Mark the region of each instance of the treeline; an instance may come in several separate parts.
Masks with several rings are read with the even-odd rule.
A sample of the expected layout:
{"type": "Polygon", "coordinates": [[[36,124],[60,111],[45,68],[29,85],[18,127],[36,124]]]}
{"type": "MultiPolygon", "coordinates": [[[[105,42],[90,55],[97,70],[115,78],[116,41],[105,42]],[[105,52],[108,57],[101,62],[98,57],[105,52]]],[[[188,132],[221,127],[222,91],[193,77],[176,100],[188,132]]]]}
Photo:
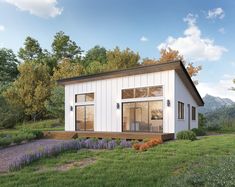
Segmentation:
{"type": "MultiPolygon", "coordinates": [[[[0,128],[8,128],[13,127],[18,123],[23,121],[44,119],[49,118],[60,118],[63,122],[64,116],[64,88],[57,85],[56,80],[60,79],[112,70],[122,69],[134,67],[142,65],[158,63],[163,63],[167,61],[180,59],[185,62],[183,58],[178,51],[167,49],[161,51],[160,59],[141,59],[138,53],[133,51],[128,48],[122,50],[117,47],[112,50],[108,50],[97,45],[85,53],[78,44],[62,31],[55,34],[50,51],[42,48],[37,40],[31,37],[27,37],[22,48],[20,48],[17,55],[10,49],[0,48],[0,128]]],[[[194,67],[192,63],[185,64],[190,76],[195,76],[202,67],[194,67]]]]}
{"type": "Polygon", "coordinates": [[[209,130],[216,130],[231,131],[235,131],[235,105],[231,105],[231,106],[222,107],[212,112],[206,113],[205,115],[206,121],[206,125],[209,130]]]}

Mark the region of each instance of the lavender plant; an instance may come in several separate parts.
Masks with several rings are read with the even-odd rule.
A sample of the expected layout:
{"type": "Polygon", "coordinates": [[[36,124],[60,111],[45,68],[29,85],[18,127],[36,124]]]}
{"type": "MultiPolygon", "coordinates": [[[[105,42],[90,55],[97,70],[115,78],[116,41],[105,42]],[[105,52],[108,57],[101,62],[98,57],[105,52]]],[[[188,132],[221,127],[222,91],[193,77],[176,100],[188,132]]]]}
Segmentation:
{"type": "Polygon", "coordinates": [[[37,151],[33,152],[27,153],[21,157],[18,158],[10,165],[9,170],[11,171],[18,170],[34,161],[39,159],[42,158],[55,156],[62,152],[63,152],[71,150],[78,150],[82,148],[91,149],[113,149],[117,147],[126,148],[131,148],[131,141],[123,140],[122,139],[119,146],[115,140],[103,139],[100,140],[92,138],[94,139],[78,139],[65,142],[61,144],[57,144],[52,146],[40,147],[37,151]]]}

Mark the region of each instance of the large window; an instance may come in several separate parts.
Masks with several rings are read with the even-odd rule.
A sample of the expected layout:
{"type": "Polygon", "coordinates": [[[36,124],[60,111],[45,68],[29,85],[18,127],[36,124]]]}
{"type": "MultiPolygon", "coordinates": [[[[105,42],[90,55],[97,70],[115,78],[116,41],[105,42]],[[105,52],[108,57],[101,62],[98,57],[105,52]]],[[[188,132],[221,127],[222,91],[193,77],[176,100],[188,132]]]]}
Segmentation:
{"type": "Polygon", "coordinates": [[[151,87],[136,88],[130,89],[123,89],[122,92],[122,99],[129,99],[136,98],[153,97],[162,96],[163,94],[163,90],[162,86],[153,86],[151,87]]]}
{"type": "Polygon", "coordinates": [[[141,102],[133,102],[123,103],[122,121],[123,125],[123,131],[152,132],[163,132],[163,102],[161,101],[145,101],[141,102]]]}
{"type": "Polygon", "coordinates": [[[196,107],[193,107],[192,105],[192,120],[196,120],[196,107]]]}
{"type": "Polygon", "coordinates": [[[76,106],[76,130],[85,131],[93,131],[94,129],[94,106],[92,105],[87,105],[83,106],[76,106]]]}
{"type": "Polygon", "coordinates": [[[178,119],[184,119],[184,103],[183,103],[179,101],[178,102],[178,119]]]}
{"type": "Polygon", "coordinates": [[[75,124],[76,130],[85,131],[93,131],[94,129],[94,103],[93,105],[94,97],[94,93],[86,93],[84,94],[79,94],[75,95],[75,101],[77,105],[75,109],[75,124]]]}

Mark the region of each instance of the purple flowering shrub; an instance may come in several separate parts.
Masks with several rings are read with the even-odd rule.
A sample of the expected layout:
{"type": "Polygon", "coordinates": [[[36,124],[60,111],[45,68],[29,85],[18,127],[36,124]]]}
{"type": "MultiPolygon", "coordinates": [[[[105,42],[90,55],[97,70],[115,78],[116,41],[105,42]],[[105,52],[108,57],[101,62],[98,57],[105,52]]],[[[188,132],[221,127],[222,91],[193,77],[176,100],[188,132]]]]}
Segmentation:
{"type": "Polygon", "coordinates": [[[90,149],[113,149],[117,147],[124,148],[131,148],[132,144],[131,141],[124,140],[118,141],[110,139],[100,139],[92,138],[88,139],[80,138],[81,139],[72,140],[65,142],[61,144],[55,144],[57,145],[43,147],[40,149],[34,152],[28,153],[23,156],[18,158],[10,165],[9,170],[11,171],[18,170],[34,161],[35,161],[41,158],[44,158],[58,155],[62,152],[73,150],[78,150],[83,148],[90,149]]]}

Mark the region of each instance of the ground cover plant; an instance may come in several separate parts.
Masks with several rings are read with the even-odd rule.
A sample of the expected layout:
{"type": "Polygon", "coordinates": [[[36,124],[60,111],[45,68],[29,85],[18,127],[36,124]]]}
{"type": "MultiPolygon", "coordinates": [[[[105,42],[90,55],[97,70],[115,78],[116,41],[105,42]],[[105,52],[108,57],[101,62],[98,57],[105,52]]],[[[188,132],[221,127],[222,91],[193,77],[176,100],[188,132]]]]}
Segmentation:
{"type": "Polygon", "coordinates": [[[43,133],[44,132],[37,130],[22,129],[17,132],[7,133],[1,133],[0,136],[0,148],[3,147],[13,144],[18,144],[24,141],[29,141],[35,139],[39,139],[43,137],[43,133]]]}
{"type": "Polygon", "coordinates": [[[151,148],[147,151],[141,152],[130,149],[96,150],[97,151],[86,149],[68,151],[54,157],[44,158],[30,164],[19,171],[12,172],[8,173],[0,174],[0,183],[2,187],[21,186],[73,186],[171,186],[171,184],[188,184],[180,186],[208,186],[209,182],[213,181],[214,186],[224,186],[216,182],[222,176],[220,182],[226,182],[227,186],[234,184],[232,176],[226,178],[227,172],[231,172],[231,176],[234,171],[234,165],[229,163],[235,153],[235,135],[225,135],[223,136],[216,136],[204,137],[198,141],[182,140],[171,141],[151,148]],[[206,182],[202,177],[204,173],[210,178],[206,182]],[[193,181],[186,183],[184,181],[193,181]],[[216,168],[217,165],[221,167],[216,168]],[[225,170],[220,168],[226,168],[225,170]]]}

